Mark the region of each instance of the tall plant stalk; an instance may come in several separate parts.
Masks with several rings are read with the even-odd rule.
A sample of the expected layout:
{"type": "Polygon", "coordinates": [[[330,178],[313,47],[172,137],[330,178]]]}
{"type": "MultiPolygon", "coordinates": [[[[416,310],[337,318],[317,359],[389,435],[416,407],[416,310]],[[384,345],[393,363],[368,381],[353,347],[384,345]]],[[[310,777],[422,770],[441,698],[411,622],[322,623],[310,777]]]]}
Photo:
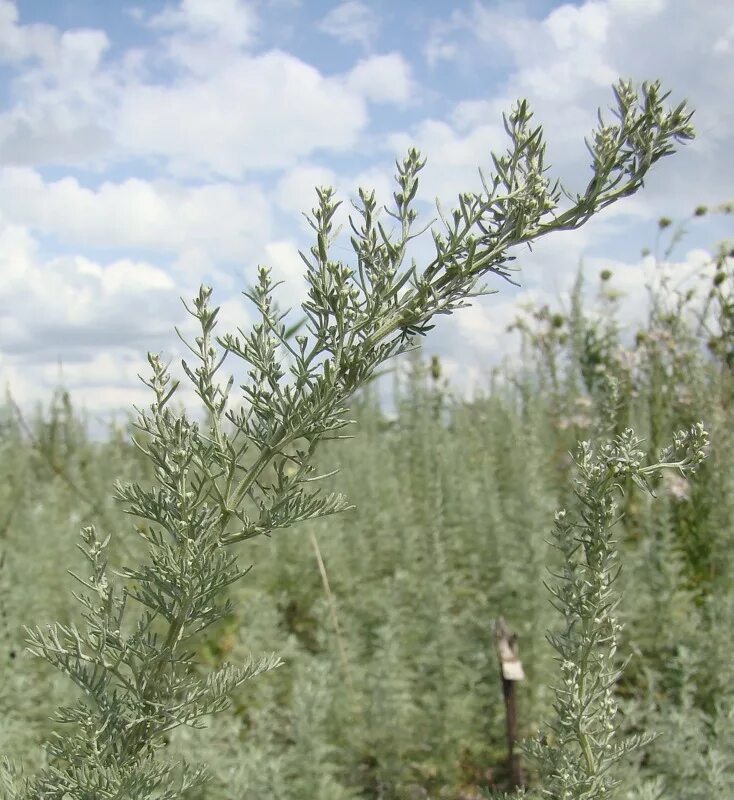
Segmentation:
{"type": "Polygon", "coordinates": [[[582,442],[575,460],[578,471],[575,492],[578,502],[578,513],[557,512],[552,539],[562,558],[562,567],[550,589],[555,607],[564,619],[562,631],[547,637],[557,656],[561,679],[554,689],[554,717],[538,737],[526,744],[525,750],[538,767],[542,796],[559,800],[613,800],[619,782],[616,768],[626,755],[652,740],[650,736],[621,737],[614,688],[622,673],[617,652],[622,626],[615,614],[620,598],[616,586],[621,567],[613,530],[620,517],[615,496],[627,480],[652,494],[651,481],[669,468],[683,475],[696,471],[704,458],[708,440],[702,424],[676,434],[672,445],[660,452],[658,463],[643,465],[643,443],[630,429],[595,450],[590,442],[582,442]]]}

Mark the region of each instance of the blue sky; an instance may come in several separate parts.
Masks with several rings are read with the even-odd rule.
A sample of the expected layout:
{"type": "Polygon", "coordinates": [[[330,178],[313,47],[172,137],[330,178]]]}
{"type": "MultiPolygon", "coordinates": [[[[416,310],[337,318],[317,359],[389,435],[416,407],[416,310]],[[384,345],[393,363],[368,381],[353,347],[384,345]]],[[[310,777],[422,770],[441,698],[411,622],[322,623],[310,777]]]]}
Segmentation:
{"type": "MultiPolygon", "coordinates": [[[[699,204],[716,205],[734,196],[734,7],[730,0],[589,0],[575,3],[384,0],[182,0],[109,3],[96,0],[0,0],[0,376],[23,405],[48,397],[62,366],[65,383],[78,401],[99,415],[147,401],[137,379],[148,349],[181,356],[173,325],[188,326],[179,296],[192,297],[201,281],[212,283],[224,326],[248,325],[249,311],[239,292],[251,283],[257,264],[266,262],[285,282],[283,303],[298,303],[303,288],[298,250],[311,244],[301,212],[312,207],[315,184],[333,184],[347,201],[360,186],[371,186],[387,202],[394,159],[416,144],[429,159],[420,196],[427,214],[435,196],[449,203],[458,192],[477,188],[476,167],[491,164],[489,153],[505,147],[500,115],[519,97],[527,97],[546,130],[552,173],[577,190],[589,179],[583,138],[594,126],[597,107],[608,108],[616,78],[661,79],[675,102],[687,98],[696,112],[697,141],[655,168],[643,193],[622,202],[582,229],[541,242],[532,254],[519,253],[522,288],[507,287],[438,325],[426,346],[445,360],[449,374],[474,387],[511,346],[504,332],[522,301],[562,301],[582,258],[592,279],[601,267],[613,269],[629,319],[642,312],[649,264],[639,253],[654,240],[658,216],[681,218],[699,204]]],[[[713,216],[697,221],[675,255],[682,269],[693,269],[718,240],[730,234],[727,217],[713,216]]]]}

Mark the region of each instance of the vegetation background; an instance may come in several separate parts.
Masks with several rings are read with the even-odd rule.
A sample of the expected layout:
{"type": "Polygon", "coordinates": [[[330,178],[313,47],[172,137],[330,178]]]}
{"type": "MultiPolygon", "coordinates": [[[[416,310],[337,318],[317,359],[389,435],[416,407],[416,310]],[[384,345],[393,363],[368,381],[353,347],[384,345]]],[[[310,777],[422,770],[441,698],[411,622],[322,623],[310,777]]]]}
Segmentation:
{"type": "MultiPolygon", "coordinates": [[[[323,457],[342,464],[337,486],[355,503],[355,510],[248,543],[252,573],[232,589],[233,614],[209,634],[202,655],[209,665],[276,650],[287,663],[239,690],[233,709],[214,718],[208,731],[176,730],[168,746],[171,754],[209,763],[214,780],[190,800],[481,798],[507,787],[504,711],[492,630],[501,615],[518,634],[526,679],[519,687],[521,733],[531,736],[550,713],[557,667],[544,633],[560,625],[544,584],[556,558],[548,542],[554,510],[567,504],[572,485],[571,449],[596,431],[613,377],[620,387],[619,427],[633,424],[654,458],[671,431],[704,420],[712,438],[711,454],[694,482],[668,474],[652,502],[633,486],[625,487],[624,517],[618,529],[623,565],[621,619],[625,625],[620,658],[632,657],[616,690],[627,732],[654,730],[661,735],[624,769],[622,797],[680,800],[734,796],[734,671],[731,660],[734,601],[734,252],[726,242],[696,274],[676,275],[667,264],[686,227],[713,213],[731,214],[728,208],[698,208],[682,226],[660,219],[649,286],[648,318],[634,331],[622,329],[619,310],[625,301],[610,272],[579,276],[570,306],[519,308],[514,333],[522,339],[522,357],[494,371],[487,392],[469,400],[455,393],[441,374],[441,361],[417,350],[384,380],[390,392],[371,386],[353,406],[358,438],[323,457]]],[[[94,441],[68,393],[61,387],[47,407],[25,420],[9,394],[1,413],[0,444],[0,752],[29,760],[49,731],[49,716],[59,703],[68,701],[69,683],[24,651],[24,625],[74,619],[73,581],[58,565],[79,569],[78,527],[92,522],[105,532],[126,532],[129,525],[110,498],[115,479],[143,481],[150,464],[129,444],[128,431],[112,427],[105,441],[94,441]]],[[[129,563],[138,544],[128,535],[114,536],[112,547],[129,563]]]]}

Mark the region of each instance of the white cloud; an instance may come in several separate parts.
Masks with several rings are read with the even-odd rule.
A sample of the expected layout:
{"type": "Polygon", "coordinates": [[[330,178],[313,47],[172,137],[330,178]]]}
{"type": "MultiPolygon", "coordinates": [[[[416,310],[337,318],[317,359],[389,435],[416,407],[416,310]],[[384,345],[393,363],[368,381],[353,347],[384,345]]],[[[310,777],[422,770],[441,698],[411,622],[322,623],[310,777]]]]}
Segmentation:
{"type": "Polygon", "coordinates": [[[480,190],[481,184],[478,172],[479,167],[487,168],[491,163],[490,152],[501,150],[506,144],[506,135],[501,125],[494,120],[467,127],[461,119],[461,108],[453,118],[448,121],[437,119],[425,119],[410,131],[391,135],[387,141],[396,156],[403,157],[410,146],[417,146],[427,158],[427,164],[420,176],[419,197],[431,203],[437,197],[444,203],[454,203],[459,192],[480,190]]]}
{"type": "Polygon", "coordinates": [[[544,108],[573,103],[591,87],[608,87],[619,75],[611,63],[607,45],[613,23],[608,3],[595,0],[589,0],[580,6],[565,4],[555,8],[544,20],[535,20],[523,15],[477,4],[472,22],[472,32],[484,44],[498,41],[507,48],[516,65],[509,82],[513,90],[534,100],[542,98],[544,108]]]}
{"type": "MultiPolygon", "coordinates": [[[[217,318],[217,325],[215,331],[217,335],[223,335],[228,332],[236,336],[238,328],[247,331],[254,320],[256,313],[251,303],[240,293],[224,299],[213,296],[213,305],[220,308],[217,318]]],[[[246,287],[240,287],[241,290],[246,287]]]]}
{"type": "Polygon", "coordinates": [[[92,435],[103,435],[107,433],[110,414],[126,417],[133,411],[133,406],[143,407],[151,402],[151,391],[143,386],[137,375],[147,375],[149,368],[144,357],[135,353],[119,358],[105,351],[90,355],[90,359],[76,361],[64,360],[30,364],[19,360],[11,362],[0,355],[0,368],[14,400],[24,409],[39,403],[46,406],[53,391],[61,385],[70,391],[73,406],[77,409],[81,408],[102,415],[102,419],[94,420],[91,427],[92,435]]]}
{"type": "Polygon", "coordinates": [[[164,159],[172,171],[185,174],[210,173],[236,178],[247,171],[284,168],[318,150],[346,150],[355,143],[357,135],[367,122],[367,110],[361,98],[341,86],[338,80],[325,78],[313,67],[283,52],[273,51],[254,58],[239,57],[217,72],[205,78],[187,77],[168,85],[140,84],[131,87],[121,96],[116,137],[126,151],[144,157],[153,155],[164,159]]]}
{"type": "Polygon", "coordinates": [[[484,360],[490,355],[497,356],[501,350],[500,344],[506,339],[507,327],[514,321],[517,311],[517,304],[529,295],[519,295],[514,291],[505,296],[494,295],[472,301],[472,305],[456,312],[454,319],[459,332],[469,346],[484,360]]]}
{"type": "Polygon", "coordinates": [[[276,300],[283,311],[291,307],[293,311],[289,318],[292,323],[300,316],[299,306],[306,296],[307,284],[305,280],[305,266],[299,254],[297,245],[289,240],[272,241],[266,246],[264,262],[271,270],[273,280],[284,282],[276,290],[276,300]]]}
{"type": "Polygon", "coordinates": [[[404,104],[410,99],[413,91],[413,84],[408,63],[398,52],[384,55],[371,57],[361,61],[348,73],[346,80],[348,87],[357,93],[374,102],[404,104]]]}
{"type": "MultiPolygon", "coordinates": [[[[182,293],[187,299],[195,293],[193,287],[174,282],[169,274],[154,264],[121,258],[104,264],[80,255],[46,258],[27,229],[10,223],[0,216],[0,335],[0,372],[22,406],[45,399],[59,381],[59,363],[65,386],[71,390],[74,401],[97,411],[122,410],[149,400],[149,391],[142,388],[136,374],[149,375],[145,352],[161,350],[166,358],[175,360],[183,354],[183,347],[174,334],[176,324],[189,336],[193,331],[192,321],[179,300],[182,293]]],[[[224,323],[248,324],[243,301],[238,297],[224,299],[224,323]]],[[[190,390],[185,385],[183,395],[190,403],[190,390]]]]}
{"type": "Polygon", "coordinates": [[[254,253],[270,235],[270,207],[263,193],[256,185],[214,183],[191,187],[181,186],[169,181],[152,182],[131,177],[119,183],[105,182],[95,189],[85,188],[73,177],[47,182],[33,169],[16,167],[0,169],[0,210],[13,221],[77,246],[132,247],[154,251],[178,253],[182,258],[193,258],[184,254],[205,251],[213,259],[243,259],[254,253]]]}
{"type": "Polygon", "coordinates": [[[52,27],[20,24],[15,7],[3,2],[0,29],[13,46],[13,60],[34,59],[11,83],[13,100],[0,114],[0,159],[7,164],[80,164],[97,169],[138,158],[153,167],[161,163],[173,175],[241,177],[247,172],[287,168],[317,152],[345,152],[356,144],[368,121],[368,101],[405,103],[411,86],[408,65],[396,53],[365,61],[353,70],[327,77],[309,63],[276,48],[254,55],[243,52],[258,24],[252,6],[230,0],[188,0],[181,5],[163,10],[150,24],[166,30],[153,46],[110,56],[108,37],[101,31],[82,30],[62,32],[52,27]],[[161,81],[161,67],[168,75],[161,81]]]}
{"type": "Polygon", "coordinates": [[[108,149],[111,137],[105,123],[105,97],[111,86],[111,75],[101,75],[102,63],[111,43],[103,31],[81,29],[62,32],[52,26],[37,24],[19,25],[16,5],[0,0],[0,61],[6,60],[23,71],[11,84],[16,102],[0,114],[0,161],[7,163],[30,163],[51,159],[60,159],[72,162],[83,160],[90,161],[108,149]]]}
{"type": "Polygon", "coordinates": [[[316,187],[330,186],[335,188],[337,184],[337,177],[333,170],[323,167],[306,163],[285,172],[278,182],[275,188],[274,198],[279,207],[293,214],[302,219],[302,213],[308,213],[317,203],[316,187]]]}
{"type": "MultiPolygon", "coordinates": [[[[74,400],[99,412],[129,409],[133,403],[147,403],[150,393],[142,389],[136,375],[149,373],[145,355],[147,350],[162,351],[166,360],[172,360],[174,375],[180,376],[175,365],[181,356],[188,357],[173,330],[176,325],[189,340],[197,334],[195,322],[182,307],[180,296],[188,301],[196,292],[195,283],[175,282],[167,272],[151,263],[121,259],[102,264],[79,254],[45,259],[27,228],[9,223],[0,216],[0,340],[0,372],[22,406],[46,398],[53,387],[58,386],[60,362],[65,386],[71,390],[74,400]]],[[[282,240],[269,242],[263,249],[264,260],[272,269],[274,279],[286,281],[276,297],[283,308],[302,302],[306,288],[296,244],[282,240]]],[[[247,330],[256,316],[250,303],[239,292],[252,282],[252,273],[231,296],[216,290],[211,303],[220,307],[217,332],[235,332],[237,326],[247,330]]],[[[193,409],[197,404],[186,381],[179,396],[193,409]]],[[[297,308],[290,319],[298,319],[297,308]]]]}
{"type": "Polygon", "coordinates": [[[360,44],[365,50],[369,50],[379,33],[380,26],[379,19],[374,11],[358,0],[346,0],[329,11],[321,21],[319,27],[325,32],[345,44],[355,43],[360,44]]]}
{"type": "Polygon", "coordinates": [[[182,0],[179,6],[168,5],[160,12],[152,17],[149,22],[151,27],[166,30],[182,31],[195,37],[210,37],[239,46],[249,44],[252,40],[257,24],[257,18],[253,6],[240,0],[182,0]]]}
{"type": "Polygon", "coordinates": [[[566,4],[559,7],[550,13],[544,22],[546,28],[556,48],[562,50],[579,49],[579,38],[583,41],[585,47],[595,48],[606,42],[609,25],[609,13],[604,4],[596,2],[588,2],[579,7],[566,4]]]}
{"type": "Polygon", "coordinates": [[[5,280],[0,288],[0,301],[6,310],[3,316],[2,350],[7,353],[33,352],[37,357],[44,353],[52,357],[66,349],[131,346],[157,338],[168,328],[176,295],[174,283],[165,272],[149,264],[127,260],[118,260],[104,266],[82,256],[57,257],[44,261],[39,258],[35,244],[25,230],[0,222],[0,263],[5,280]]]}
{"type": "Polygon", "coordinates": [[[193,74],[202,79],[226,65],[254,43],[260,23],[254,4],[235,0],[182,0],[178,6],[169,5],[148,20],[147,24],[152,28],[163,32],[157,52],[149,55],[151,62],[165,61],[189,74],[193,74]]]}
{"type": "Polygon", "coordinates": [[[423,49],[423,53],[429,67],[433,68],[443,61],[452,62],[456,60],[459,53],[459,45],[455,37],[456,30],[465,27],[465,15],[455,9],[450,16],[435,22],[431,25],[423,49]]]}
{"type": "Polygon", "coordinates": [[[608,0],[608,3],[613,13],[622,15],[631,20],[648,17],[653,17],[663,12],[668,4],[669,0],[647,0],[643,4],[637,0],[608,0]]]}
{"type": "Polygon", "coordinates": [[[734,132],[734,106],[721,102],[734,82],[734,62],[715,50],[724,48],[732,18],[729,3],[656,2],[638,3],[633,0],[587,0],[581,3],[560,5],[540,19],[525,13],[522,5],[474,3],[469,10],[455,12],[439,44],[446,55],[469,70],[503,62],[508,73],[501,90],[490,99],[477,102],[487,120],[496,120],[519,97],[528,97],[536,114],[536,121],[543,124],[549,145],[548,161],[573,190],[582,188],[588,179],[587,157],[582,140],[596,124],[595,108],[607,109],[614,102],[609,87],[619,76],[639,80],[659,78],[673,93],[671,104],[686,97],[696,112],[694,121],[699,132],[699,140],[682,148],[673,165],[668,159],[655,167],[636,210],[656,208],[672,215],[685,213],[697,202],[717,202],[730,196],[734,165],[729,155],[729,143],[734,132]]]}
{"type": "Polygon", "coordinates": [[[57,30],[52,26],[38,23],[22,26],[18,24],[19,16],[18,8],[13,0],[0,0],[0,41],[2,45],[0,52],[0,62],[12,63],[36,58],[47,59],[57,49],[59,38],[57,30]]]}

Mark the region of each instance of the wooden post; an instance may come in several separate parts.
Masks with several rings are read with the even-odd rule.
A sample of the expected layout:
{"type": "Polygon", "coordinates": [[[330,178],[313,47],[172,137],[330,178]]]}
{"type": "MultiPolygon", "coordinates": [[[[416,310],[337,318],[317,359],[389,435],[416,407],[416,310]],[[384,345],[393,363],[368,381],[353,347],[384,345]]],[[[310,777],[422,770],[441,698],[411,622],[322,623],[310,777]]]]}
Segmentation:
{"type": "Polygon", "coordinates": [[[523,787],[525,784],[520,755],[515,748],[518,736],[518,726],[516,688],[516,682],[525,679],[522,663],[519,658],[519,650],[516,635],[509,629],[503,617],[498,617],[495,626],[495,641],[498,655],[506,716],[506,731],[508,754],[508,765],[511,788],[523,787]]]}

